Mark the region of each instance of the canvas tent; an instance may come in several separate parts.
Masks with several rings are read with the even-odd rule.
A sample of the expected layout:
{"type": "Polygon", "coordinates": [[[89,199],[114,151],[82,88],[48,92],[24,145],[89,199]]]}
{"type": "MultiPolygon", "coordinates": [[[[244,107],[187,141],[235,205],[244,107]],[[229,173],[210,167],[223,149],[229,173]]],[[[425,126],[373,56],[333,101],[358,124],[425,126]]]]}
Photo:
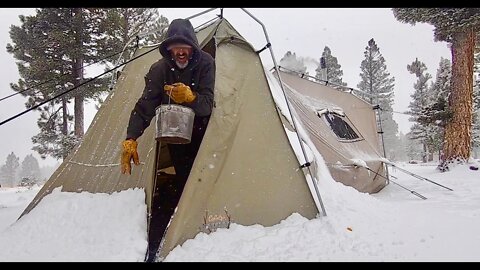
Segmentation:
{"type": "Polygon", "coordinates": [[[372,105],[354,95],[349,91],[344,91],[312,80],[303,74],[299,74],[290,70],[280,68],[280,77],[283,83],[285,92],[298,120],[307,132],[309,137],[324,159],[333,178],[337,181],[363,192],[374,193],[379,191],[388,183],[385,166],[382,160],[382,148],[377,131],[377,123],[375,113],[372,105]]]}
{"type": "MultiPolygon", "coordinates": [[[[270,227],[296,212],[310,219],[317,216],[319,209],[308,183],[305,170],[298,169],[300,165],[287,137],[281,116],[278,112],[269,89],[260,57],[249,43],[224,19],[221,18],[197,31],[197,37],[202,48],[214,56],[216,64],[215,107],[190,175],[179,199],[178,206],[162,238],[161,258],[166,256],[173,248],[202,231],[208,231],[209,226],[222,226],[215,217],[228,215],[234,223],[246,225],[259,224],[270,227]]],[[[82,142],[65,160],[50,178],[21,215],[27,214],[46,196],[54,189],[61,186],[63,192],[111,193],[132,188],[140,188],[145,190],[147,209],[151,214],[159,185],[169,173],[170,161],[165,147],[154,140],[155,119],[138,140],[138,149],[141,165],[132,167],[132,175],[121,175],[120,168],[121,143],[125,138],[129,115],[144,87],[144,76],[151,65],[161,57],[157,49],[125,66],[113,90],[97,113],[82,142]]],[[[153,48],[145,47],[135,51],[136,57],[153,48]]]]}

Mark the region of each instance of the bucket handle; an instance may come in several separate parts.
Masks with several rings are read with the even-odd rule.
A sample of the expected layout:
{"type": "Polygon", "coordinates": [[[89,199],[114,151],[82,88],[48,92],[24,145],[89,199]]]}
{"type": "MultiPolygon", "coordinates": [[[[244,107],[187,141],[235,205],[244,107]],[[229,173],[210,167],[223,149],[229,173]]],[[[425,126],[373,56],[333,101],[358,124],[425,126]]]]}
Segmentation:
{"type": "Polygon", "coordinates": [[[168,99],[168,104],[166,104],[170,106],[167,106],[167,110],[171,110],[171,105],[170,107],[171,103],[171,96],[168,94],[167,93],[168,99]]]}
{"type": "MultiPolygon", "coordinates": [[[[172,104],[171,103],[171,96],[168,94],[167,93],[168,99],[168,105],[172,104]]],[[[170,109],[170,106],[169,107],[170,109]]]]}

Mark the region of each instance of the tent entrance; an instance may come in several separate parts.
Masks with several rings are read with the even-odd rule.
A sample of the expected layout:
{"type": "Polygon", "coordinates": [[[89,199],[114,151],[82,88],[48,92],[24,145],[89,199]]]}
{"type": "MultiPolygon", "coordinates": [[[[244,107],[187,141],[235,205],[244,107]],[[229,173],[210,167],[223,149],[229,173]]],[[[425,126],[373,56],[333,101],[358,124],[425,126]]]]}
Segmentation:
{"type": "MultiPolygon", "coordinates": [[[[170,220],[178,204],[184,189],[188,176],[181,177],[181,173],[177,176],[175,171],[167,144],[157,142],[157,152],[155,163],[156,171],[155,180],[152,189],[151,208],[148,223],[148,249],[146,261],[152,263],[155,259],[157,250],[158,250],[170,220]]],[[[209,117],[200,117],[194,121],[200,121],[194,123],[194,127],[191,144],[200,147],[204,134],[199,135],[195,128],[196,123],[200,126],[203,120],[204,125],[204,130],[208,127],[209,117]]],[[[201,49],[208,53],[215,59],[216,47],[214,38],[211,38],[201,49]]],[[[193,155],[191,148],[183,153],[187,155],[193,155]]],[[[197,154],[195,151],[195,159],[197,154]]]]}
{"type": "Polygon", "coordinates": [[[165,162],[165,159],[168,153],[168,147],[164,147],[167,145],[162,145],[161,149],[158,149],[157,161],[164,161],[162,162],[157,162],[157,166],[156,175],[153,188],[151,207],[151,212],[149,218],[148,243],[148,251],[146,261],[149,262],[153,262],[157,251],[159,247],[164,234],[171,217],[172,216],[181,196],[185,184],[186,183],[176,176],[174,167],[172,166],[165,167],[165,164],[170,164],[170,159],[168,155],[168,162],[165,162]]]}

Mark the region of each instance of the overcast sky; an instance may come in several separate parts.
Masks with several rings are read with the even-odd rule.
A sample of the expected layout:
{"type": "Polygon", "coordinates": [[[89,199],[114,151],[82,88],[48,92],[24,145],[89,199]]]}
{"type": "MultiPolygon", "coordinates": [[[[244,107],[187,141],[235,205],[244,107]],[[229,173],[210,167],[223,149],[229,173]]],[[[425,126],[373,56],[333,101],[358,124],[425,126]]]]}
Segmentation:
{"type": "MultiPolygon", "coordinates": [[[[426,64],[429,73],[434,77],[441,57],[452,59],[446,42],[433,42],[433,27],[427,24],[418,24],[414,26],[398,22],[394,17],[391,9],[373,8],[253,8],[247,10],[264,23],[278,64],[288,49],[298,56],[319,60],[326,45],[331,49],[332,55],[336,57],[344,73],[343,80],[351,87],[355,88],[359,82],[360,64],[363,59],[368,40],[374,38],[386,62],[387,69],[395,79],[395,99],[394,110],[402,112],[407,110],[416,77],[407,71],[406,66],[417,58],[426,64]]],[[[30,112],[0,127],[0,166],[5,163],[7,155],[13,151],[22,161],[25,156],[31,153],[38,158],[41,165],[53,165],[56,161],[50,157],[43,161],[32,149],[31,137],[38,133],[37,121],[38,113],[30,112]]],[[[11,24],[20,25],[18,15],[35,15],[34,9],[0,8],[0,98],[14,93],[9,84],[17,81],[19,77],[13,56],[6,52],[5,46],[10,42],[9,29],[11,24]]],[[[224,17],[258,50],[267,43],[261,27],[241,9],[224,9],[224,17]]],[[[25,98],[17,96],[0,102],[0,122],[24,110],[25,98]]],[[[205,8],[179,9],[161,8],[159,12],[170,20],[180,17],[184,18],[205,10],[205,8]]],[[[405,133],[409,131],[410,123],[406,115],[395,113],[394,118],[399,125],[399,130],[405,133]]],[[[220,13],[218,9],[191,20],[195,27],[220,13]]],[[[266,67],[270,69],[273,65],[267,49],[261,55],[266,67]]],[[[85,122],[89,123],[95,114],[91,111],[86,113],[85,122]]]]}

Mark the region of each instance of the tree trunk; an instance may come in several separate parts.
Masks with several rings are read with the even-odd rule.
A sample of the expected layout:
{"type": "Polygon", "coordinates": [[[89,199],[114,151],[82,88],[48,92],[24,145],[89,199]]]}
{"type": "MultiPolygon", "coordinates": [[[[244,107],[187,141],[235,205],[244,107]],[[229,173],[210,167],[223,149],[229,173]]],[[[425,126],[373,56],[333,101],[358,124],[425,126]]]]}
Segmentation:
{"type": "Polygon", "coordinates": [[[67,100],[64,95],[62,98],[62,134],[66,136],[68,135],[68,117],[67,104],[67,100]]]}
{"type": "Polygon", "coordinates": [[[463,32],[459,32],[454,35],[451,48],[452,56],[452,68],[451,91],[449,99],[449,105],[453,115],[446,125],[444,151],[445,161],[450,161],[455,159],[466,160],[469,158],[471,150],[471,136],[472,114],[473,92],[473,60],[475,43],[474,40],[475,36],[472,28],[463,32]]]}
{"type": "MultiPolygon", "coordinates": [[[[132,9],[126,8],[124,9],[123,10],[123,27],[122,40],[122,44],[121,48],[123,49],[125,45],[126,45],[130,38],[129,37],[128,29],[132,28],[131,27],[128,20],[130,16],[131,10],[132,9]]],[[[127,50],[123,52],[122,58],[124,59],[128,59],[128,54],[129,50],[127,50]]]]}
{"type": "MultiPolygon", "coordinates": [[[[75,136],[79,139],[83,137],[84,133],[84,96],[81,88],[78,88],[74,100],[74,108],[75,130],[75,136]]],[[[75,61],[74,70],[79,73],[76,73],[75,86],[78,86],[82,82],[83,78],[83,62],[80,58],[75,61]]]]}
{"type": "MultiPolygon", "coordinates": [[[[68,116],[67,99],[64,95],[62,98],[62,133],[64,136],[68,136],[68,116]]],[[[63,151],[64,155],[63,153],[62,160],[64,160],[67,156],[67,155],[65,151],[63,151]]]]}
{"type": "Polygon", "coordinates": [[[130,16],[130,10],[127,8],[125,8],[123,14],[123,34],[122,32],[123,45],[122,47],[127,43],[129,39],[128,30],[130,27],[128,19],[130,16]]]}
{"type": "Polygon", "coordinates": [[[421,143],[423,144],[422,162],[425,163],[428,161],[428,153],[427,146],[425,142],[421,143]]]}
{"type": "Polygon", "coordinates": [[[78,96],[75,96],[74,110],[75,116],[75,134],[77,138],[82,138],[84,134],[84,97],[80,95],[76,95],[78,96]]]}
{"type": "MultiPolygon", "coordinates": [[[[83,48],[82,33],[82,8],[75,8],[76,26],[76,49],[79,51],[74,60],[73,69],[73,73],[75,82],[74,85],[77,86],[83,81],[83,53],[82,46],[83,48]]],[[[84,133],[84,94],[82,93],[82,89],[77,89],[76,94],[74,100],[74,113],[75,125],[74,129],[75,135],[79,139],[83,137],[84,133]]]]}

